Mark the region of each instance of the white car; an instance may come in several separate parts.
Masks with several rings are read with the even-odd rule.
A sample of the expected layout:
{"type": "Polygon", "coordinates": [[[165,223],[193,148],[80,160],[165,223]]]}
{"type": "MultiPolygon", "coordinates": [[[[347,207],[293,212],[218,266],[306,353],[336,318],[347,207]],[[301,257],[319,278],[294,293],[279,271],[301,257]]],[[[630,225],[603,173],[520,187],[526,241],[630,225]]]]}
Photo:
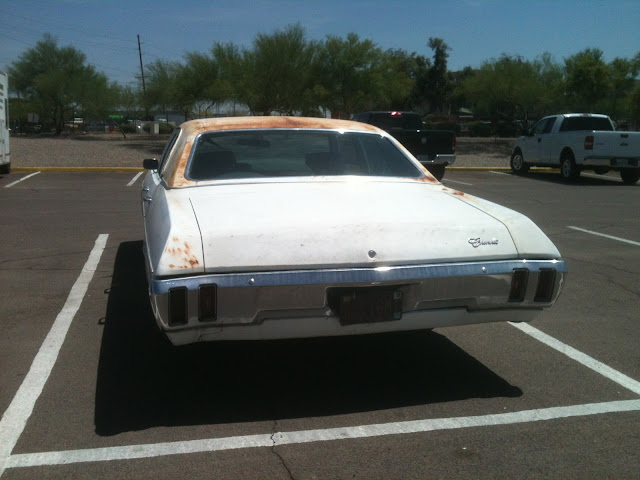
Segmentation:
{"type": "Polygon", "coordinates": [[[171,137],[160,160],[146,159],[142,198],[146,264],[152,308],[159,327],[176,346],[200,341],[293,338],[359,334],[422,329],[501,321],[529,321],[557,300],[567,269],[556,247],[534,223],[517,212],[442,186],[393,136],[371,125],[350,121],[292,117],[248,117],[196,120],[183,123],[171,137]]]}

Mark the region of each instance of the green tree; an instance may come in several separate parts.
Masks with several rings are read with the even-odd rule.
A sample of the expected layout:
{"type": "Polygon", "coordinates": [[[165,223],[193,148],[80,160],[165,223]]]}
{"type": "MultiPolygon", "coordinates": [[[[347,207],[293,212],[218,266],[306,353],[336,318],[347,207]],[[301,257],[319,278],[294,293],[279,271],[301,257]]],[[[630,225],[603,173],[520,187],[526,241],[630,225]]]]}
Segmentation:
{"type": "Polygon", "coordinates": [[[629,112],[632,122],[632,126],[635,131],[640,130],[640,83],[638,83],[629,97],[629,112]]]}
{"type": "Polygon", "coordinates": [[[430,105],[430,111],[437,113],[442,113],[446,104],[447,104],[452,90],[450,77],[448,73],[447,66],[450,48],[443,39],[431,37],[427,45],[433,50],[433,63],[431,67],[428,71],[427,82],[425,95],[430,105]]]}
{"type": "Polygon", "coordinates": [[[413,81],[413,84],[410,96],[410,102],[412,106],[412,109],[425,113],[430,110],[429,87],[429,72],[432,67],[431,60],[425,56],[412,53],[412,62],[411,77],[413,81]]]}
{"type": "Polygon", "coordinates": [[[640,63],[632,59],[615,58],[609,65],[609,76],[611,81],[609,95],[610,104],[608,112],[613,119],[617,119],[620,105],[626,97],[630,95],[636,83],[636,77],[640,69],[640,63]]]}
{"type": "Polygon", "coordinates": [[[367,109],[402,110],[406,110],[411,109],[410,97],[414,83],[412,76],[415,64],[414,58],[404,50],[398,49],[390,49],[381,53],[381,57],[380,70],[373,74],[378,77],[373,82],[380,85],[380,97],[376,99],[369,99],[369,103],[362,106],[367,109]]]}
{"type": "Polygon", "coordinates": [[[85,55],[72,47],[58,47],[56,39],[47,33],[33,48],[26,51],[9,67],[9,73],[12,79],[12,90],[38,108],[42,117],[50,119],[53,123],[57,134],[62,132],[65,121],[73,118],[75,112],[87,111],[102,112],[106,111],[112,106],[114,86],[108,84],[105,74],[96,72],[95,67],[85,64],[85,55]]]}
{"type": "Polygon", "coordinates": [[[212,106],[227,99],[228,92],[221,88],[222,83],[219,66],[214,56],[198,53],[188,53],[186,57],[186,64],[176,67],[176,82],[171,92],[171,107],[182,111],[187,118],[195,111],[199,115],[207,115],[212,106]]]}
{"type": "Polygon", "coordinates": [[[327,36],[320,49],[319,58],[320,65],[319,78],[319,84],[316,88],[316,93],[322,107],[329,109],[334,117],[349,118],[358,109],[363,107],[370,98],[378,98],[381,94],[383,77],[381,73],[383,65],[382,51],[370,40],[361,40],[356,33],[349,33],[346,39],[331,35],[327,36]]]}
{"type": "Polygon", "coordinates": [[[463,86],[466,80],[474,75],[473,67],[467,66],[459,71],[451,72],[451,94],[450,98],[452,111],[455,112],[462,108],[467,108],[472,105],[471,101],[466,97],[463,86]]]}
{"type": "Polygon", "coordinates": [[[464,81],[462,88],[463,94],[470,100],[490,113],[493,121],[503,120],[511,124],[518,123],[527,123],[529,112],[540,107],[538,101],[542,93],[542,89],[536,69],[532,64],[517,56],[504,55],[498,59],[484,62],[480,69],[464,81]]]}
{"type": "Polygon", "coordinates": [[[138,89],[128,85],[126,86],[118,86],[116,95],[118,108],[123,113],[126,118],[139,118],[143,115],[142,100],[142,92],[138,89]]]}
{"type": "Polygon", "coordinates": [[[171,62],[162,60],[158,60],[146,66],[145,83],[146,90],[143,95],[143,107],[147,118],[151,119],[151,112],[155,110],[165,114],[169,109],[173,108],[176,98],[176,90],[178,83],[178,73],[181,67],[180,62],[171,62]]]}
{"type": "Polygon", "coordinates": [[[538,84],[535,91],[536,97],[532,108],[538,116],[541,116],[563,110],[567,107],[564,94],[565,90],[565,82],[564,73],[562,65],[555,62],[552,56],[549,52],[545,52],[535,59],[532,65],[538,78],[538,84]]]}
{"type": "Polygon", "coordinates": [[[592,112],[597,102],[606,98],[609,89],[610,77],[610,71],[603,59],[603,52],[598,49],[588,48],[565,59],[566,88],[566,92],[572,102],[574,109],[592,112]]]}
{"type": "Polygon", "coordinates": [[[253,42],[252,49],[240,51],[232,47],[218,46],[216,50],[224,70],[224,78],[234,82],[235,97],[248,106],[253,114],[269,115],[274,111],[284,114],[293,114],[297,111],[305,109],[309,97],[308,92],[313,89],[316,52],[316,44],[306,40],[303,27],[297,24],[276,30],[270,34],[258,34],[253,42]]]}

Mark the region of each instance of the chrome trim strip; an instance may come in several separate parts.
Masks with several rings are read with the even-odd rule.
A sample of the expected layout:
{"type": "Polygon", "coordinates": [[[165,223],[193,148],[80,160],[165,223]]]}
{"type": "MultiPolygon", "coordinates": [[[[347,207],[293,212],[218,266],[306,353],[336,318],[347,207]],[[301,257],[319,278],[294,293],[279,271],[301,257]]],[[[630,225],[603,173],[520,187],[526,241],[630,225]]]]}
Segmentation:
{"type": "Polygon", "coordinates": [[[508,260],[500,261],[474,262],[365,268],[326,269],[322,270],[304,270],[209,274],[167,279],[152,279],[151,290],[153,294],[166,294],[172,288],[185,287],[189,290],[197,290],[202,284],[214,284],[221,288],[311,285],[325,284],[330,285],[395,283],[417,281],[427,278],[436,278],[509,274],[515,269],[526,269],[533,273],[543,269],[553,269],[562,274],[567,273],[566,263],[562,260],[508,260]]]}
{"type": "Polygon", "coordinates": [[[450,166],[454,164],[456,159],[456,154],[436,154],[434,158],[429,158],[429,155],[416,155],[416,158],[424,165],[445,164],[446,166],[450,166]]]}
{"type": "Polygon", "coordinates": [[[588,156],[590,157],[585,157],[583,161],[580,165],[583,165],[587,167],[592,166],[598,166],[620,168],[637,168],[640,161],[640,157],[633,157],[611,156],[588,156]],[[626,164],[617,164],[619,160],[625,160],[626,164]]]}

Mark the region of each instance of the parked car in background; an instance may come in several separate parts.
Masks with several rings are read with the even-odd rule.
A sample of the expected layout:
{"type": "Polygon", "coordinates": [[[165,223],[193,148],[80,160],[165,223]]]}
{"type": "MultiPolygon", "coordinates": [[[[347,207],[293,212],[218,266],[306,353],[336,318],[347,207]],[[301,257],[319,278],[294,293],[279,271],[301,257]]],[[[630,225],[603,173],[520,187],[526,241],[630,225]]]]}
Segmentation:
{"type": "Polygon", "coordinates": [[[601,175],[610,171],[619,171],[623,183],[634,184],[640,179],[640,132],[615,131],[613,123],[608,116],[595,114],[564,114],[544,117],[531,128],[527,134],[517,139],[511,158],[511,167],[514,173],[525,174],[531,166],[559,166],[563,177],[568,180],[574,179],[579,176],[582,170],[592,170],[601,175]]]}
{"type": "Polygon", "coordinates": [[[388,132],[404,146],[425,166],[439,181],[444,177],[445,167],[455,164],[456,135],[454,131],[426,129],[421,116],[414,112],[392,111],[373,111],[357,113],[353,116],[352,120],[374,125],[388,132]]]}
{"type": "Polygon", "coordinates": [[[499,321],[529,321],[557,300],[567,269],[558,251],[544,233],[525,216],[490,202],[442,186],[393,136],[371,125],[341,120],[287,117],[227,118],[186,121],[173,132],[160,159],[146,159],[141,202],[144,227],[144,252],[152,308],[158,326],[176,346],[200,341],[315,337],[423,329],[499,321]]]}

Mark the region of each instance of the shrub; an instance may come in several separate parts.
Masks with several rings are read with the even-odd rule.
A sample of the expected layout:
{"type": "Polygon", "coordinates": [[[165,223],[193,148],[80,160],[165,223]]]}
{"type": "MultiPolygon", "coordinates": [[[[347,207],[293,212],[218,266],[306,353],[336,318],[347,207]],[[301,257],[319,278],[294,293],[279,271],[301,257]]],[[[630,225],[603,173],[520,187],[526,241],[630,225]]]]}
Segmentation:
{"type": "Polygon", "coordinates": [[[514,137],[518,136],[519,131],[519,127],[513,124],[504,121],[500,121],[497,126],[496,132],[496,136],[501,137],[514,137]]]}
{"type": "Polygon", "coordinates": [[[476,121],[474,122],[468,122],[467,126],[470,136],[475,137],[491,137],[491,124],[487,122],[476,121]]]}
{"type": "Polygon", "coordinates": [[[167,123],[160,123],[159,126],[159,133],[162,134],[170,134],[174,129],[175,128],[173,124],[167,123]]]}
{"type": "MultiPolygon", "coordinates": [[[[159,134],[169,134],[175,129],[174,125],[170,123],[158,122],[159,128],[159,134]]],[[[147,123],[143,125],[143,129],[146,133],[150,133],[152,128],[153,123],[147,123]]]]}
{"type": "Polygon", "coordinates": [[[456,124],[455,123],[447,122],[434,122],[430,123],[426,124],[427,129],[452,131],[457,132],[458,129],[456,124]]]}

